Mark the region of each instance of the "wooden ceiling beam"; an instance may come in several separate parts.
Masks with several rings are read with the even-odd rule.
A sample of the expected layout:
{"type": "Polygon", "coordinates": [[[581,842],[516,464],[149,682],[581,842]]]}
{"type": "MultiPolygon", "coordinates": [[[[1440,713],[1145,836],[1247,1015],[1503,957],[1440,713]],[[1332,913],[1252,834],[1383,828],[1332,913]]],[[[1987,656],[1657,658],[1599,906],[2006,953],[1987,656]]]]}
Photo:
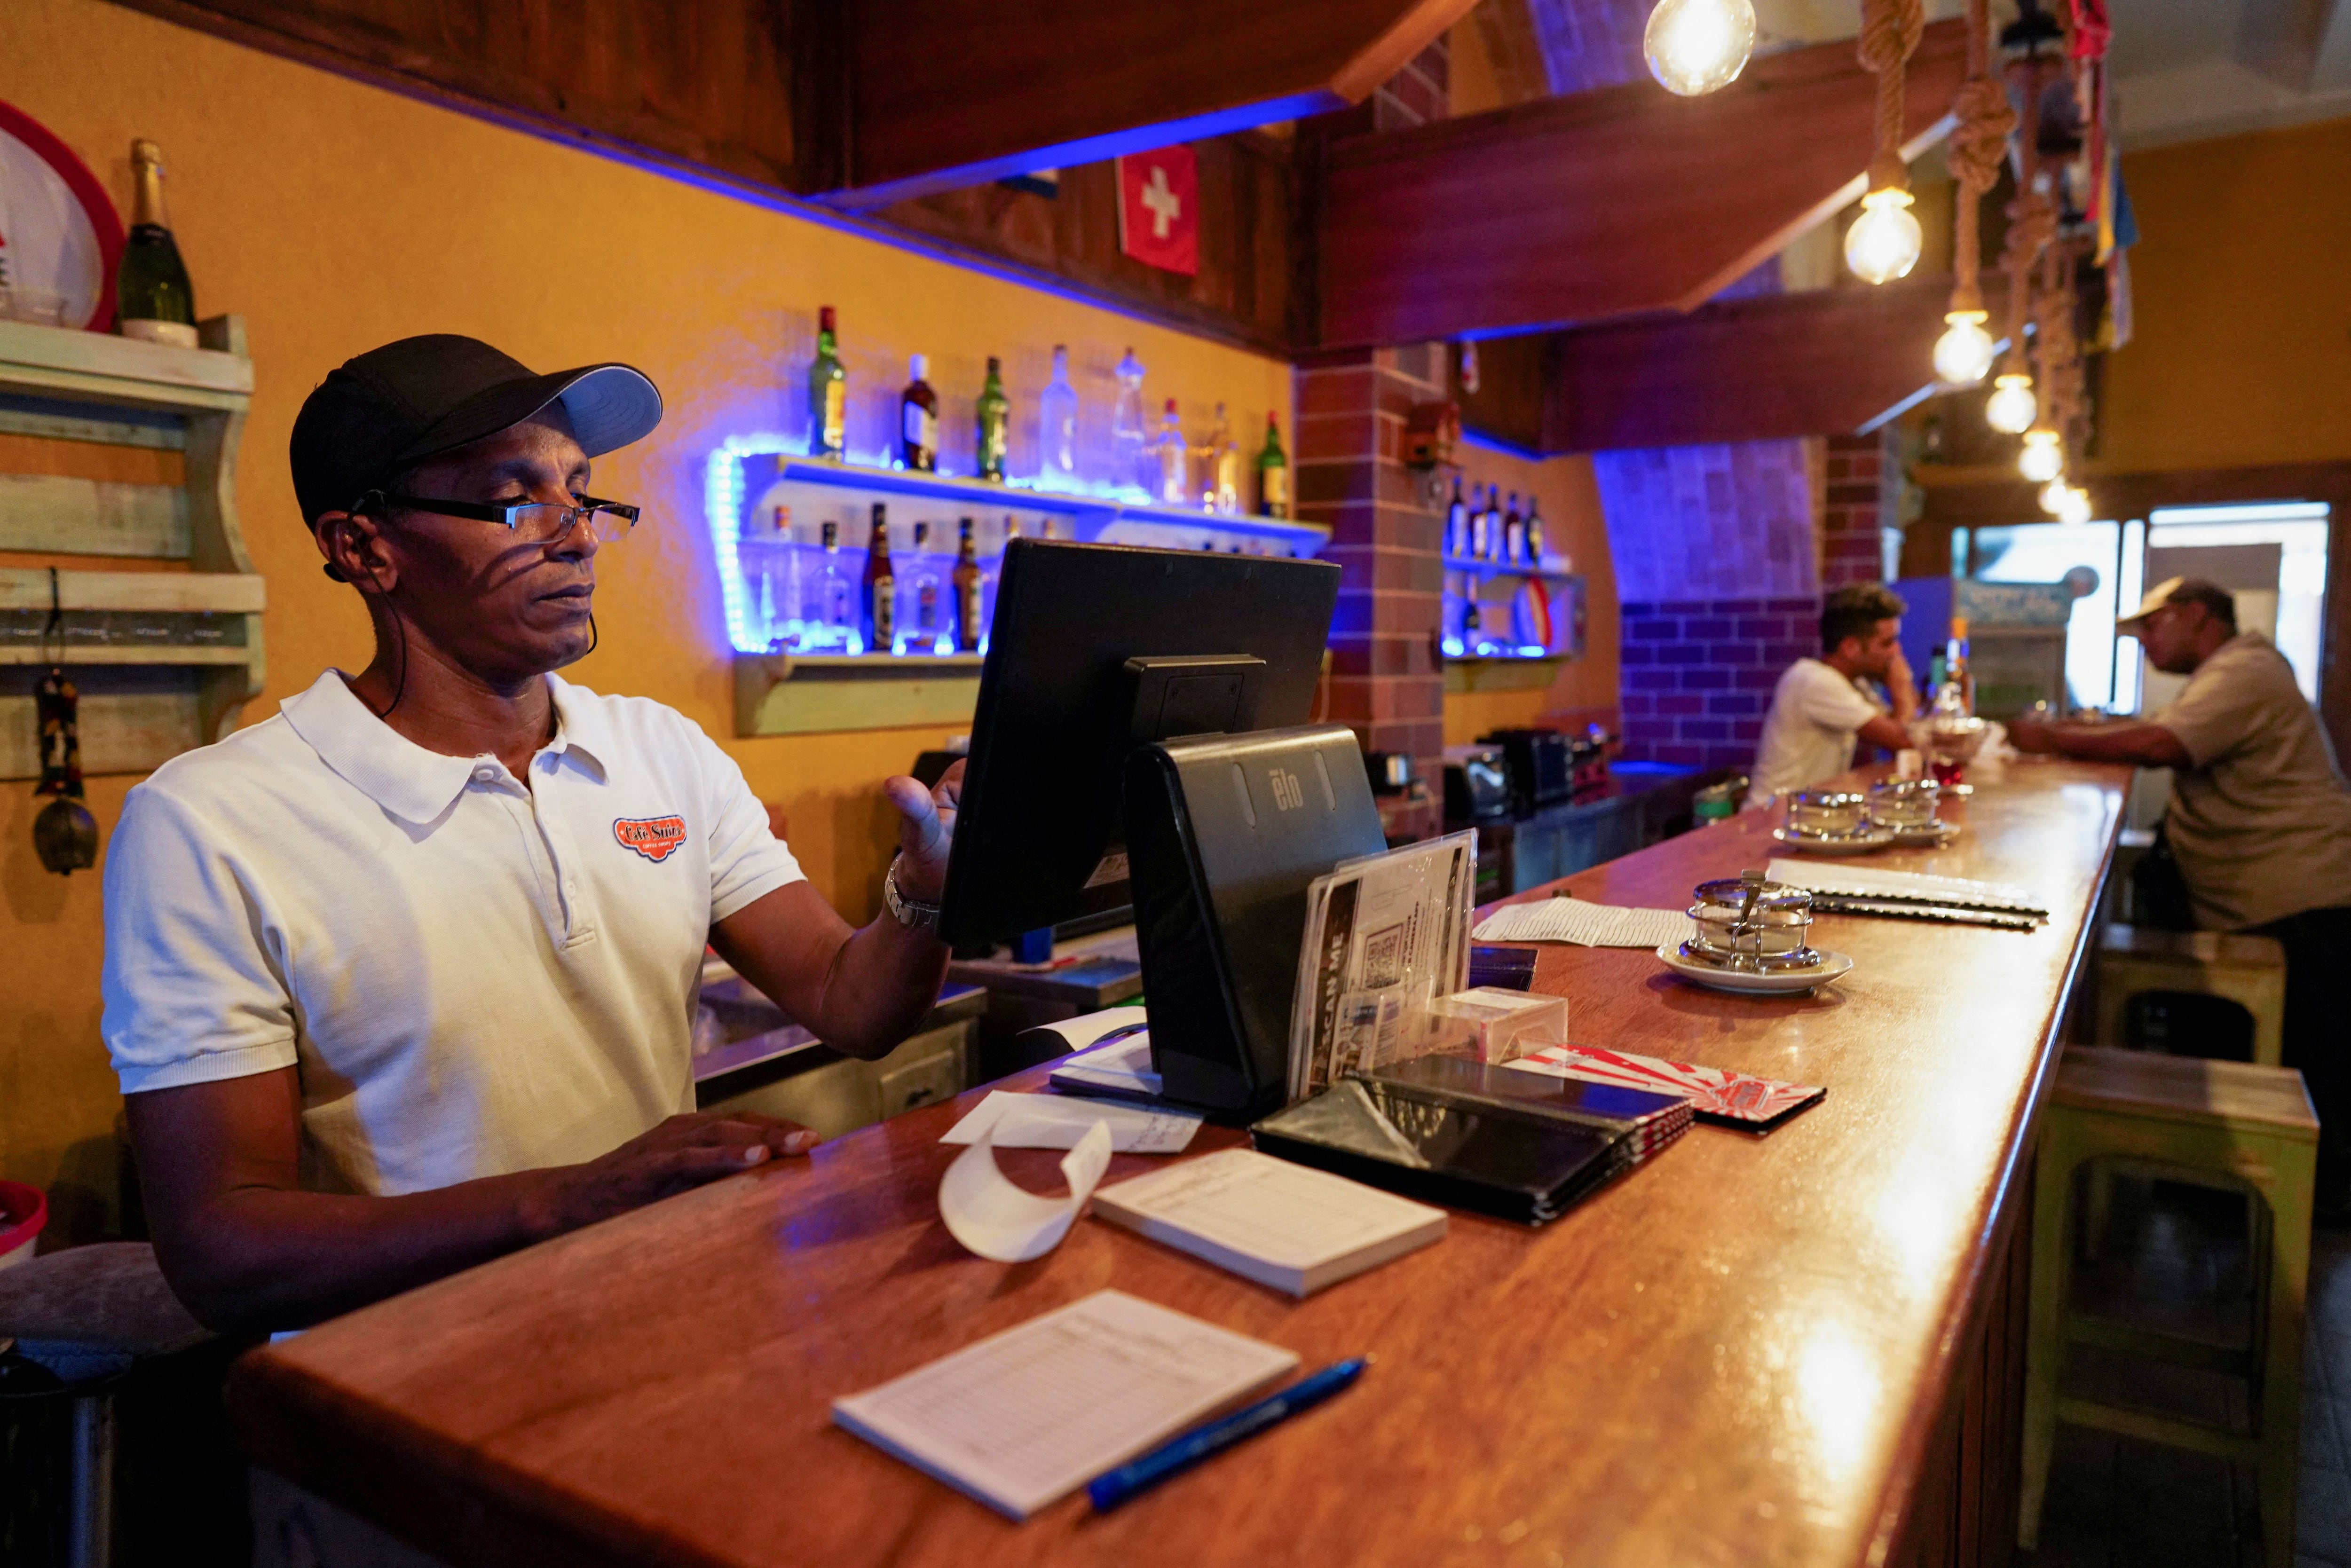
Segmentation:
{"type": "Polygon", "coordinates": [[[1952,279],[1947,273],[1875,287],[1859,285],[1708,304],[1689,313],[1644,317],[1554,334],[1545,398],[1542,448],[1561,453],[1865,432],[1933,390],[1932,347],[1942,330],[1952,279]]]}
{"type": "Polygon", "coordinates": [[[802,127],[838,146],[810,150],[810,162],[840,176],[805,188],[833,206],[858,211],[1043,167],[1082,163],[1345,107],[1364,98],[1470,10],[1475,0],[1196,0],[1185,5],[1108,5],[1093,0],[811,0],[841,38],[845,57],[838,98],[802,127]]]}
{"type": "MultiPolygon", "coordinates": [[[[1733,86],[1701,99],[1676,99],[1648,81],[1541,100],[1411,130],[1338,141],[1329,146],[1318,268],[1319,343],[1324,347],[1388,345],[1543,329],[1644,311],[1692,308],[1859,195],[1873,141],[1874,80],[1844,41],[1756,59],[1733,86]]],[[[1909,68],[1905,156],[1916,157],[1949,131],[1948,107],[1965,74],[1962,23],[1931,24],[1909,68]]]]}

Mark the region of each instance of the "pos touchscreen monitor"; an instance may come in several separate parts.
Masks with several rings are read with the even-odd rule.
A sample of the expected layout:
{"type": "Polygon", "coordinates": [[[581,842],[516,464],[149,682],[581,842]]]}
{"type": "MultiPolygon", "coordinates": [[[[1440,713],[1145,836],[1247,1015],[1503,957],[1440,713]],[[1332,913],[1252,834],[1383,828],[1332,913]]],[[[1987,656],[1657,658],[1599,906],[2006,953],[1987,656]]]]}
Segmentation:
{"type": "Polygon", "coordinates": [[[1236,1115],[1269,1108],[1281,1093],[1307,884],[1339,861],[1385,847],[1354,736],[1343,727],[1309,727],[1341,571],[1318,561],[1020,540],[1008,549],[982,678],[940,922],[941,936],[959,946],[997,940],[1130,904],[1134,906],[1155,1062],[1168,1099],[1236,1115]]]}

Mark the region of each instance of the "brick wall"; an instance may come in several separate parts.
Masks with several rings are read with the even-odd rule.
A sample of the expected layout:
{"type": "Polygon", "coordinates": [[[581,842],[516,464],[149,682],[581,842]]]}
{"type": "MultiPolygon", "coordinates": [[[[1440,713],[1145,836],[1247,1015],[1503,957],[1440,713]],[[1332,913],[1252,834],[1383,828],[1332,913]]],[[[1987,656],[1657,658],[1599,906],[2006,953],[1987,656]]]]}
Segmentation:
{"type": "Polygon", "coordinates": [[[1622,607],[1622,709],[1626,756],[1708,768],[1750,768],[1773,686],[1790,663],[1818,652],[1818,599],[1808,594],[1782,597],[1625,602],[1622,607]]]}
{"type": "Polygon", "coordinates": [[[1884,530],[1890,523],[1887,502],[1892,487],[1881,482],[1890,477],[1895,456],[1886,438],[1891,431],[1863,436],[1830,436],[1825,441],[1825,472],[1820,530],[1820,581],[1824,590],[1849,583],[1878,581],[1884,575],[1884,530]]]}

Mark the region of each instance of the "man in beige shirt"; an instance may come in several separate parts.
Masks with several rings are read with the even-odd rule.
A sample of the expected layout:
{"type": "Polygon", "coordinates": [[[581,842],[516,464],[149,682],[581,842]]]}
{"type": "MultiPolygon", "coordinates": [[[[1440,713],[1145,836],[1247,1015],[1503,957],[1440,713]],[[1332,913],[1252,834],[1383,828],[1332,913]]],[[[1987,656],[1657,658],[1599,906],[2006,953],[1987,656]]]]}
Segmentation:
{"type": "Polygon", "coordinates": [[[2022,749],[2173,768],[2174,789],[2164,829],[2201,928],[2273,936],[2287,951],[2285,1061],[2303,1071],[2324,1127],[2318,1198],[2322,1217],[2351,1221],[2351,796],[2323,727],[2283,655],[2259,632],[2238,632],[2231,594],[2212,582],[2176,578],[2158,586],[2117,630],[2137,636],[2155,667],[2191,677],[2179,699],[2144,722],[2082,725],[2016,721],[2010,738],[2022,749]]]}

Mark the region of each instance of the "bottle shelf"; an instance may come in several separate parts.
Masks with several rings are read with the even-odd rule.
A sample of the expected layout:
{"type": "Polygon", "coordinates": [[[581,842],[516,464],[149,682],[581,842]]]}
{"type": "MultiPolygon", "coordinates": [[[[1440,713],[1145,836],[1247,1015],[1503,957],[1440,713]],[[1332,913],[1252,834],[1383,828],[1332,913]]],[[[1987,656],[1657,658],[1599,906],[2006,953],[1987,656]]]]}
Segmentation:
{"type": "Polygon", "coordinates": [[[1539,564],[1531,565],[1521,562],[1509,562],[1474,558],[1447,557],[1442,559],[1443,570],[1488,579],[1499,577],[1563,579],[1576,575],[1571,559],[1562,557],[1548,556],[1539,564]]]}

